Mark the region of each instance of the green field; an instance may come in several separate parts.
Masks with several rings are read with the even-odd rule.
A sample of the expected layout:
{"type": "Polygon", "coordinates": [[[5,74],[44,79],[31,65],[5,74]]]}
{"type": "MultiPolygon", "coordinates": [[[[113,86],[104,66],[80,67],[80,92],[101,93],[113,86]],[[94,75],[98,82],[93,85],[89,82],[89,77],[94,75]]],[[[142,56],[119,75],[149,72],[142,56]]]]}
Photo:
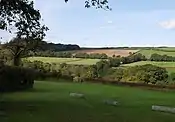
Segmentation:
{"type": "Polygon", "coordinates": [[[164,48],[159,48],[157,49],[168,51],[175,51],[175,47],[168,47],[164,48]]]}
{"type": "Polygon", "coordinates": [[[0,117],[0,122],[174,122],[175,118],[175,114],[172,114],[152,111],[151,108],[152,105],[163,105],[168,106],[175,107],[175,102],[174,91],[164,92],[147,90],[145,89],[125,87],[121,87],[105,85],[97,84],[89,84],[85,83],[83,84],[65,83],[47,82],[39,81],[35,83],[34,89],[29,91],[3,94],[1,100],[3,100],[3,106],[6,112],[6,117],[0,117]],[[69,95],[70,92],[77,92],[85,94],[85,99],[71,98],[69,95]],[[106,99],[114,99],[119,102],[119,106],[113,106],[102,103],[106,99]]]}
{"type": "MultiPolygon", "coordinates": [[[[158,54],[163,55],[174,56],[175,58],[175,52],[159,51],[157,50],[141,50],[137,52],[140,53],[146,56],[146,58],[150,58],[151,55],[155,53],[158,54]]],[[[167,49],[168,49],[168,48],[167,47],[167,49]]]]}
{"type": "Polygon", "coordinates": [[[91,65],[95,64],[99,61],[101,60],[99,59],[88,59],[74,58],[60,58],[46,57],[30,57],[25,59],[28,59],[26,60],[33,61],[41,61],[47,63],[54,63],[58,64],[63,63],[70,64],[85,65],[91,65]]]}
{"type": "Polygon", "coordinates": [[[175,69],[175,62],[162,62],[148,61],[139,61],[141,62],[136,62],[128,64],[121,65],[124,66],[132,66],[141,65],[150,64],[155,65],[161,67],[166,67],[164,68],[169,67],[174,67],[175,69]]]}
{"type": "Polygon", "coordinates": [[[128,64],[125,64],[121,66],[127,67],[139,65],[151,64],[154,65],[161,67],[163,67],[167,69],[169,73],[174,72],[175,72],[175,62],[161,62],[147,61],[139,61],[141,62],[136,62],[128,64]]]}

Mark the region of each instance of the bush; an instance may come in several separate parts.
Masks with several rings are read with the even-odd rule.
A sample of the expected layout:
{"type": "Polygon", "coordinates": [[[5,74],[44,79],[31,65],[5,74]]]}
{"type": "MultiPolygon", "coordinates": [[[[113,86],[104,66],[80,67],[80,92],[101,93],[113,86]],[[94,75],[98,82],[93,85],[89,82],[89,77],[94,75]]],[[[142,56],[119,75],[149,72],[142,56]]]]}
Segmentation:
{"type": "Polygon", "coordinates": [[[17,67],[4,66],[0,67],[0,91],[11,91],[22,90],[26,89],[31,88],[33,87],[34,81],[35,78],[32,70],[30,69],[23,68],[17,67]]]}
{"type": "Polygon", "coordinates": [[[82,83],[84,80],[84,78],[76,76],[76,77],[73,78],[73,82],[82,83]]]}
{"type": "Polygon", "coordinates": [[[150,58],[151,61],[168,61],[172,62],[175,61],[175,57],[166,55],[161,55],[154,53],[156,54],[152,54],[150,58]]]}
{"type": "Polygon", "coordinates": [[[103,78],[108,79],[115,80],[117,82],[121,81],[121,80],[123,76],[123,72],[124,70],[122,68],[112,69],[113,68],[109,69],[105,77],[103,78]]]}
{"type": "Polygon", "coordinates": [[[165,68],[158,67],[153,65],[147,64],[148,65],[137,66],[128,68],[124,70],[123,80],[127,80],[130,79],[130,81],[134,81],[148,83],[155,84],[160,81],[162,81],[166,83],[168,79],[168,74],[165,68]]]}
{"type": "Polygon", "coordinates": [[[120,66],[121,62],[121,58],[117,57],[112,57],[114,58],[109,58],[110,67],[116,67],[120,66]]]}
{"type": "Polygon", "coordinates": [[[96,77],[100,77],[104,76],[106,72],[110,67],[110,66],[109,62],[105,60],[102,60],[96,63],[96,68],[97,74],[98,76],[96,77]]]}
{"type": "Polygon", "coordinates": [[[163,81],[160,81],[156,82],[156,85],[162,86],[166,86],[167,84],[167,83],[163,81]]]}
{"type": "Polygon", "coordinates": [[[171,81],[175,81],[175,73],[174,72],[170,74],[171,81]]]}

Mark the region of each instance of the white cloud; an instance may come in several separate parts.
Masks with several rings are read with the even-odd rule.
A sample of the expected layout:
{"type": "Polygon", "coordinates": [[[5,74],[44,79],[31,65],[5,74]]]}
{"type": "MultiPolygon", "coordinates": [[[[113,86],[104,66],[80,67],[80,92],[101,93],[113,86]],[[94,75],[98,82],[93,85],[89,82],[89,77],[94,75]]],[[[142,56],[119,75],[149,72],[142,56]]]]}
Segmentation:
{"type": "Polygon", "coordinates": [[[100,29],[115,29],[117,27],[113,25],[107,25],[105,26],[100,26],[100,29]]]}
{"type": "Polygon", "coordinates": [[[111,29],[115,28],[114,23],[113,25],[113,21],[109,20],[103,25],[99,27],[101,28],[99,29],[111,29]]]}
{"type": "Polygon", "coordinates": [[[112,24],[114,22],[110,20],[107,21],[108,24],[112,24]]]}
{"type": "Polygon", "coordinates": [[[174,20],[164,21],[159,23],[160,25],[161,26],[166,29],[175,29],[175,18],[174,20]]]}

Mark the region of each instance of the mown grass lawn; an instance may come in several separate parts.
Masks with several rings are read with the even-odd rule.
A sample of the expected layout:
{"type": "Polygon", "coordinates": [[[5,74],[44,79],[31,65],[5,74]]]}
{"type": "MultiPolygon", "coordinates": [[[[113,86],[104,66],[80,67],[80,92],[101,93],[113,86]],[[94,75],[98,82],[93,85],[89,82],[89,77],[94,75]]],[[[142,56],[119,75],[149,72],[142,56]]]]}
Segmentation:
{"type": "Polygon", "coordinates": [[[75,58],[61,58],[47,57],[30,57],[26,58],[27,60],[32,61],[41,61],[47,63],[54,63],[58,64],[63,63],[71,64],[84,65],[91,65],[95,64],[99,61],[101,60],[99,59],[89,59],[75,58]]]}
{"type": "Polygon", "coordinates": [[[151,105],[163,105],[175,107],[175,91],[164,92],[158,91],[153,91],[139,88],[123,87],[112,86],[108,85],[83,83],[83,84],[66,83],[60,82],[61,83],[51,82],[47,82],[39,81],[35,82],[35,86],[33,90],[23,92],[9,93],[3,94],[1,98],[4,102],[0,106],[4,107],[6,112],[6,117],[0,117],[0,122],[174,122],[175,118],[175,114],[172,114],[160,112],[156,112],[151,110],[151,105]],[[112,106],[104,104],[103,101],[105,99],[114,99],[120,102],[118,106],[112,106]],[[69,93],[71,92],[77,92],[85,94],[85,99],[70,98],[69,93]]]}

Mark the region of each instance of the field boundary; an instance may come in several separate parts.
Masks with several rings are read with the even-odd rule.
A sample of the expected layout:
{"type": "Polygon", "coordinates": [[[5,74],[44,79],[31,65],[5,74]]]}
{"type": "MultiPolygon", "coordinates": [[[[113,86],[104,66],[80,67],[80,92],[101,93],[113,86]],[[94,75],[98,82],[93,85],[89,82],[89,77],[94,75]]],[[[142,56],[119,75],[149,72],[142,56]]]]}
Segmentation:
{"type": "MultiPolygon", "coordinates": [[[[95,79],[86,79],[82,82],[81,83],[85,82],[86,83],[96,83],[101,84],[121,86],[137,87],[140,88],[148,88],[152,90],[175,90],[175,85],[158,85],[142,83],[128,82],[118,81],[109,79],[95,78],[97,79],[93,78],[95,79]]],[[[62,77],[58,78],[60,79],[55,78],[57,79],[53,78],[52,80],[55,82],[58,82],[56,81],[62,79],[67,81],[68,83],[69,81],[73,82],[73,77],[69,76],[64,76],[62,77]]],[[[44,79],[45,80],[48,81],[46,80],[50,80],[46,78],[46,79],[44,79]]],[[[42,78],[41,80],[40,78],[39,81],[42,80],[43,80],[42,78]]]]}
{"type": "Polygon", "coordinates": [[[91,82],[94,83],[110,84],[112,85],[123,86],[138,87],[144,87],[156,89],[171,89],[175,90],[175,85],[169,86],[171,85],[159,85],[149,84],[141,83],[127,82],[118,81],[114,80],[107,79],[103,79],[99,78],[101,79],[86,79],[85,81],[91,82]]]}

